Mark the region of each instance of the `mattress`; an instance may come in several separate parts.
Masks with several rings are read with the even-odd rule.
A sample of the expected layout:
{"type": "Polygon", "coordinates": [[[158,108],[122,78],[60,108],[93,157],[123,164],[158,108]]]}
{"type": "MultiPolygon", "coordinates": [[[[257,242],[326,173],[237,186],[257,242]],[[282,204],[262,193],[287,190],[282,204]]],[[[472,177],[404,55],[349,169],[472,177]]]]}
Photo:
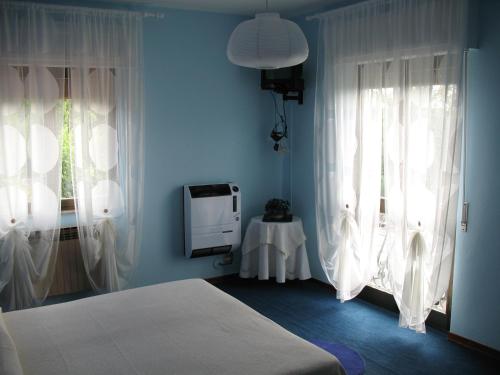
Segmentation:
{"type": "Polygon", "coordinates": [[[182,374],[236,374],[240,375],[305,374],[331,375],[344,374],[342,367],[336,358],[325,351],[294,335],[239,301],[199,278],[172,282],[103,295],[66,303],[12,312],[4,314],[5,323],[15,343],[24,375],[48,375],[69,374],[73,375],[182,374]]]}

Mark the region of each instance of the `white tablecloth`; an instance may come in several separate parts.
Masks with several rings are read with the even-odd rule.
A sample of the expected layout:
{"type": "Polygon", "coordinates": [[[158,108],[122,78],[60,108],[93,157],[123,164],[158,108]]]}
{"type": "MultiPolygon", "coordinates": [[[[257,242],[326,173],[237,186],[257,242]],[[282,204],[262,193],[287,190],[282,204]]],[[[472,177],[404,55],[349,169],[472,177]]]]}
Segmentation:
{"type": "Polygon", "coordinates": [[[262,216],[252,218],[246,232],[242,247],[242,257],[240,271],[240,277],[245,278],[251,278],[258,276],[259,280],[266,280],[270,277],[276,277],[277,283],[284,283],[286,278],[291,280],[296,279],[305,280],[311,277],[305,244],[306,238],[304,233],[301,219],[295,216],[292,222],[287,223],[265,222],[262,221],[262,216]]]}

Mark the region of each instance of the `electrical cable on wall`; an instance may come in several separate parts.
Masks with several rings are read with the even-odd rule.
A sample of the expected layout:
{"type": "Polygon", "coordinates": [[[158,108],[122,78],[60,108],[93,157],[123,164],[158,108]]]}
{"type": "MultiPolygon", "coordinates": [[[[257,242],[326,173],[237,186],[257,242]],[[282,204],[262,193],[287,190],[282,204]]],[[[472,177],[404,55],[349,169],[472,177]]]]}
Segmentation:
{"type": "Polygon", "coordinates": [[[273,149],[277,152],[284,153],[288,151],[286,141],[288,138],[288,130],[286,114],[286,110],[284,100],[282,102],[282,106],[283,114],[279,113],[277,102],[274,94],[271,90],[270,93],[273,100],[275,113],[274,126],[270,135],[274,143],[273,149]]]}

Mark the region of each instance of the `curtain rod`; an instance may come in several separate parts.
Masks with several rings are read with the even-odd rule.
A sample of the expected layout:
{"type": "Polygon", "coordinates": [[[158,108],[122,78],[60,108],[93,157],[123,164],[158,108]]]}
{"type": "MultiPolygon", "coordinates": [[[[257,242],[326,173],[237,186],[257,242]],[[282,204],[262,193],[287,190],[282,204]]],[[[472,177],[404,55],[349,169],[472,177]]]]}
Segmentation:
{"type": "Polygon", "coordinates": [[[144,18],[152,18],[163,19],[165,16],[165,14],[160,12],[139,12],[135,11],[123,10],[100,8],[97,8],[81,6],[71,6],[55,4],[41,3],[30,2],[22,1],[7,1],[2,4],[8,7],[12,7],[25,8],[32,7],[50,10],[59,11],[81,11],[89,13],[96,12],[101,12],[110,14],[123,15],[136,15],[141,16],[144,18]]]}
{"type": "Polygon", "coordinates": [[[340,11],[350,10],[358,7],[363,6],[369,3],[374,3],[378,1],[381,2],[388,2],[391,0],[364,0],[357,3],[337,8],[333,9],[323,12],[308,16],[306,18],[307,21],[315,20],[323,18],[335,13],[335,12],[340,11]]]}

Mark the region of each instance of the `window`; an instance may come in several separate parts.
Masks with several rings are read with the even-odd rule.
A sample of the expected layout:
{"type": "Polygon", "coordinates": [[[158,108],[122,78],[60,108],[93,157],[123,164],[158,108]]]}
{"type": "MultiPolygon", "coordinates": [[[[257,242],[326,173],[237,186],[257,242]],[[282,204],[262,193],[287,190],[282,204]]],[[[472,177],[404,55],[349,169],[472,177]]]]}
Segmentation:
{"type": "Polygon", "coordinates": [[[64,100],[63,109],[64,123],[62,133],[61,144],[62,159],[61,161],[62,165],[61,172],[61,209],[64,211],[73,210],[74,208],[73,188],[72,179],[71,160],[70,147],[71,143],[70,120],[71,103],[70,99],[66,98],[64,100]]]}
{"type": "MultiPolygon", "coordinates": [[[[385,292],[391,293],[390,277],[388,269],[388,257],[386,243],[388,237],[387,224],[385,215],[390,206],[387,194],[388,187],[386,172],[389,149],[395,140],[391,138],[390,123],[404,127],[409,118],[414,122],[418,122],[421,117],[430,122],[432,138],[419,138],[418,126],[407,127],[405,131],[411,132],[417,129],[414,133],[410,134],[411,144],[407,146],[406,162],[411,163],[416,161],[415,165],[428,163],[427,168],[434,163],[432,156],[427,155],[425,160],[416,160],[423,145],[427,145],[428,153],[438,152],[440,148],[446,147],[444,143],[441,129],[451,109],[452,98],[456,95],[457,88],[455,84],[446,84],[440,67],[445,57],[438,55],[430,58],[434,60],[432,72],[420,69],[421,60],[429,57],[422,57],[408,58],[400,65],[393,67],[391,62],[375,63],[360,65],[358,71],[358,82],[362,82],[364,69],[368,69],[380,71],[379,80],[382,88],[371,88],[369,83],[363,81],[363,89],[358,90],[358,100],[364,104],[359,107],[366,113],[360,113],[362,120],[370,122],[370,118],[382,119],[381,149],[380,198],[380,213],[379,226],[375,243],[378,254],[377,258],[378,270],[369,285],[385,292]],[[391,69],[402,69],[392,76],[403,77],[404,83],[396,82],[391,84],[391,69]],[[404,92],[397,92],[398,88],[404,92]]],[[[446,313],[447,292],[433,308],[442,313],[446,313]]],[[[427,183],[432,184],[432,180],[427,183]]]]}

